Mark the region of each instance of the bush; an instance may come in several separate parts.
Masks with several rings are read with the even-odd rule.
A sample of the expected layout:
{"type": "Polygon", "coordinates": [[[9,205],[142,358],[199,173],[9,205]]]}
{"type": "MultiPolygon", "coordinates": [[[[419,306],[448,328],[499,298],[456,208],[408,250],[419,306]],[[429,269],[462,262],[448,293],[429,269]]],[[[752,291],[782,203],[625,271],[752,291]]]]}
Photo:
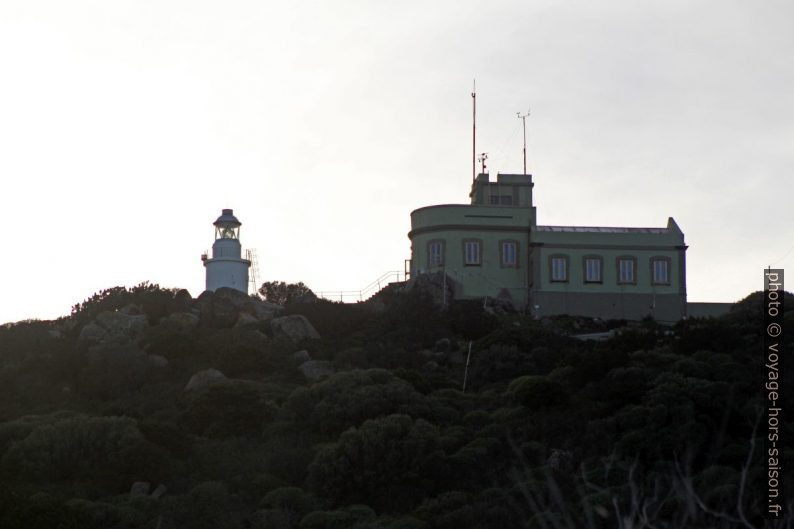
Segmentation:
{"type": "Polygon", "coordinates": [[[534,410],[562,405],[568,402],[568,394],[559,383],[550,380],[546,377],[542,376],[524,376],[514,380],[509,386],[507,392],[517,403],[534,410]]]}
{"type": "Polygon", "coordinates": [[[391,415],[383,418],[367,421],[359,428],[353,428],[342,434],[337,442],[320,449],[309,469],[309,483],[312,490],[321,495],[338,501],[363,502],[388,511],[408,507],[423,496],[438,468],[438,459],[444,455],[440,452],[439,432],[437,428],[421,419],[414,421],[406,415],[391,415]]]}
{"type": "Polygon", "coordinates": [[[311,289],[301,282],[295,283],[287,283],[280,281],[264,282],[258,292],[268,302],[280,305],[286,305],[290,304],[301,297],[312,293],[311,289]]]}
{"type": "Polygon", "coordinates": [[[38,427],[22,440],[13,443],[1,461],[3,468],[19,478],[38,483],[50,483],[71,484],[91,490],[123,492],[128,489],[131,483],[142,480],[157,481],[162,477],[165,457],[163,450],[146,440],[141,433],[133,419],[121,417],[74,417],[38,427]]]}
{"type": "Polygon", "coordinates": [[[265,426],[276,416],[277,408],[267,397],[266,388],[254,382],[238,380],[225,380],[211,385],[190,400],[186,414],[186,421],[191,430],[196,433],[209,435],[213,437],[244,436],[260,437],[265,426]]]}
{"type": "Polygon", "coordinates": [[[329,434],[337,434],[352,426],[358,426],[366,420],[376,418],[395,413],[402,413],[427,417],[431,412],[424,396],[419,393],[407,382],[382,369],[372,369],[364,371],[354,371],[338,373],[326,380],[307,388],[297,388],[285,402],[285,409],[291,413],[307,427],[318,432],[329,434]]]}
{"type": "Polygon", "coordinates": [[[73,317],[80,323],[86,323],[92,321],[100,312],[117,310],[131,304],[140,306],[148,318],[151,324],[155,324],[164,316],[171,312],[185,308],[189,304],[191,299],[189,294],[186,290],[161,288],[158,284],[151,284],[147,281],[128,289],[120,286],[113,287],[94,294],[86,300],[73,306],[71,312],[73,317]]]}

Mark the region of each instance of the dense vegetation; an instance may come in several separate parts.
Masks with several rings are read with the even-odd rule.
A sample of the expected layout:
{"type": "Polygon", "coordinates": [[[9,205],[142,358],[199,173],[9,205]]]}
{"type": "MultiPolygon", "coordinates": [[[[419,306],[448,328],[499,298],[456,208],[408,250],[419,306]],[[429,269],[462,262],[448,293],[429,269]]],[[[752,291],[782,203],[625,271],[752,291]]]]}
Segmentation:
{"type": "MultiPolygon", "coordinates": [[[[274,333],[266,321],[211,323],[186,292],[145,285],[107,290],[74,307],[72,316],[55,322],[27,321],[0,327],[0,528],[353,528],[412,529],[628,527],[753,527],[763,506],[761,406],[762,375],[760,295],[752,294],[721,319],[690,319],[668,328],[650,320],[630,325],[565,317],[536,321],[518,314],[495,314],[478,303],[459,303],[441,311],[420,291],[386,293],[379,309],[313,300],[286,306],[286,314],[304,314],[323,338],[296,343],[274,333]],[[84,327],[120,309],[146,320],[132,339],[87,340],[84,327]],[[184,389],[193,374],[213,367],[227,377],[192,392],[184,389]],[[334,367],[334,375],[309,379],[299,367],[308,357],[334,367]],[[617,332],[602,342],[576,340],[571,333],[610,329],[617,332]]],[[[790,466],[794,433],[789,412],[786,455],[790,466]]],[[[788,329],[794,329],[794,296],[786,298],[788,329]]]]}

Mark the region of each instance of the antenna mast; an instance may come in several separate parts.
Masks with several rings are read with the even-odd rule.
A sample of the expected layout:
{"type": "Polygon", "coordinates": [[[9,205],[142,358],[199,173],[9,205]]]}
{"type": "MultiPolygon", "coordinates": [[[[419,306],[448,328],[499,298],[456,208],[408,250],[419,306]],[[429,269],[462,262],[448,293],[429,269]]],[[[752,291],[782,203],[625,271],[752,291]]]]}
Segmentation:
{"type": "Polygon", "coordinates": [[[526,119],[530,114],[529,108],[527,113],[522,115],[519,111],[517,114],[518,118],[522,119],[523,127],[523,174],[525,175],[527,174],[526,165],[526,119]]]}
{"type": "Polygon", "coordinates": [[[476,78],[473,82],[473,90],[471,94],[472,98],[473,110],[472,118],[473,116],[472,143],[472,182],[474,183],[476,176],[476,78]]]}

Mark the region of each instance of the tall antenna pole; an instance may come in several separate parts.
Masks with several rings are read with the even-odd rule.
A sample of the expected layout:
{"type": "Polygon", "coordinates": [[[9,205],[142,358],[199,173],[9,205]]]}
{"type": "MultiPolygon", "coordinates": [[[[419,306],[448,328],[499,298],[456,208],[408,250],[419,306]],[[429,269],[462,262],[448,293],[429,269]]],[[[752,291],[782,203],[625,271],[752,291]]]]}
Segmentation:
{"type": "Polygon", "coordinates": [[[523,127],[523,174],[525,175],[527,174],[526,165],[526,119],[530,114],[529,108],[527,113],[522,115],[519,111],[517,114],[518,118],[522,119],[523,127]]]}
{"type": "Polygon", "coordinates": [[[472,98],[473,107],[473,111],[472,118],[473,116],[472,143],[472,182],[474,183],[476,176],[476,78],[473,82],[473,90],[471,94],[472,98]]]}

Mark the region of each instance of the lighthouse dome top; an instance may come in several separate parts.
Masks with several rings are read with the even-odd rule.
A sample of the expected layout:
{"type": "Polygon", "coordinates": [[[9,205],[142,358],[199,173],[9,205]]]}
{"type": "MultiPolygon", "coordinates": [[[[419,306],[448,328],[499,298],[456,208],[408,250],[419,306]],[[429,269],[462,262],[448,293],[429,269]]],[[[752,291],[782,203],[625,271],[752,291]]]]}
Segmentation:
{"type": "Polygon", "coordinates": [[[213,224],[219,227],[237,227],[242,226],[240,222],[234,215],[232,209],[223,209],[221,216],[219,216],[213,224]]]}

